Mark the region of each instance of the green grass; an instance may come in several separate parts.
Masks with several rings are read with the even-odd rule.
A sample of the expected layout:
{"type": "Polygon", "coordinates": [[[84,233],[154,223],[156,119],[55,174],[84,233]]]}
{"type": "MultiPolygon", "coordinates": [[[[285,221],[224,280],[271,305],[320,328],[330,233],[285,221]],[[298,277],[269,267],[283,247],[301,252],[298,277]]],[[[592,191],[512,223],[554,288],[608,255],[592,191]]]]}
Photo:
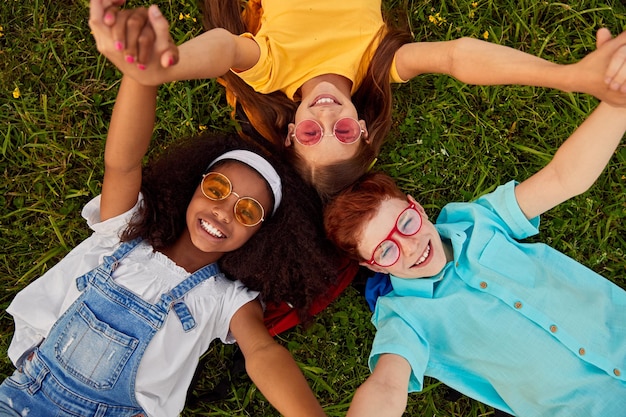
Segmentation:
{"type": "MultiPolygon", "coordinates": [[[[61,2],[4,0],[0,4],[0,183],[3,192],[0,196],[0,378],[13,372],[6,354],[14,323],[4,310],[17,291],[42,274],[89,234],[79,211],[90,198],[100,192],[103,144],[120,74],[97,53],[87,23],[87,0],[61,2]]],[[[470,87],[446,76],[427,75],[395,88],[394,133],[384,148],[376,166],[392,174],[406,191],[415,194],[434,217],[447,201],[469,200],[512,178],[523,180],[544,165],[556,149],[598,102],[591,97],[539,88],[511,86],[501,87],[470,87]]],[[[595,31],[604,25],[616,33],[626,30],[626,7],[620,1],[580,0],[559,3],[531,0],[480,0],[474,6],[470,0],[385,0],[385,7],[409,18],[415,39],[433,41],[468,36],[508,45],[559,63],[575,62],[594,49],[595,31]]],[[[354,288],[350,288],[308,328],[289,331],[277,338],[294,354],[329,416],[345,415],[353,392],[368,375],[367,358],[373,334],[366,303],[354,288]]],[[[626,225],[626,145],[622,144],[596,185],[590,191],[559,206],[543,217],[540,238],[626,289],[626,225]]],[[[210,80],[174,83],[161,87],[154,150],[166,146],[172,138],[195,134],[202,128],[234,130],[221,88],[210,80]]],[[[277,415],[249,380],[237,378],[227,399],[186,410],[184,415],[217,416],[277,415]]],[[[410,395],[407,416],[488,416],[493,410],[466,398],[453,403],[444,399],[445,387],[430,379],[424,393],[410,395]]],[[[172,25],[172,31],[178,43],[201,32],[197,9],[192,1],[158,1],[172,25]]],[[[198,389],[209,389],[228,372],[232,347],[215,343],[209,353],[209,361],[198,389]]]]}

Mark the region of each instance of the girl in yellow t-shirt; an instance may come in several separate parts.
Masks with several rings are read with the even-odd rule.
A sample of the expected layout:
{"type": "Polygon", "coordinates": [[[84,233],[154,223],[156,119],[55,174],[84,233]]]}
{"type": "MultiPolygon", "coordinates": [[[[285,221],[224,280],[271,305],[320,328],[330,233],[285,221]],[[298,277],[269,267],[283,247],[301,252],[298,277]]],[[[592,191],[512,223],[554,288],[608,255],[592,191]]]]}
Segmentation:
{"type": "Polygon", "coordinates": [[[127,68],[126,73],[144,84],[155,85],[174,80],[200,79],[220,77],[220,82],[226,86],[230,105],[240,104],[253,126],[280,151],[285,151],[303,177],[315,186],[322,197],[331,196],[365,172],[377,155],[391,125],[391,82],[402,82],[424,73],[448,74],[465,83],[488,85],[505,84],[532,85],[588,93],[615,105],[626,105],[626,32],[612,40],[609,30],[601,29],[598,33],[598,49],[575,64],[559,65],[511,48],[471,38],[463,38],[440,42],[414,42],[409,33],[391,28],[383,20],[380,0],[249,0],[242,9],[240,0],[203,0],[206,32],[176,47],[170,37],[168,24],[156,6],[122,11],[116,10],[125,0],[91,0],[91,19],[103,21],[111,27],[111,32],[98,42],[99,49],[117,52],[114,64],[127,68]]]}

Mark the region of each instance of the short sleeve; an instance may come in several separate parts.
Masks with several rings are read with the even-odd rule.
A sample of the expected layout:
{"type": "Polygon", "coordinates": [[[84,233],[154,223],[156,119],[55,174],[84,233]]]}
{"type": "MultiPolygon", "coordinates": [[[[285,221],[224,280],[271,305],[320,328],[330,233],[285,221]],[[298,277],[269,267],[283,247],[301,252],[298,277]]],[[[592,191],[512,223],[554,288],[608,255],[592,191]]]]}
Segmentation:
{"type": "Polygon", "coordinates": [[[104,235],[109,235],[118,238],[121,232],[125,229],[132,218],[137,212],[143,203],[143,197],[140,193],[136,205],[128,211],[117,216],[109,219],[103,222],[100,219],[100,208],[101,194],[95,197],[85,205],[81,213],[82,217],[87,221],[87,225],[97,234],[104,235]]]}
{"type": "Polygon", "coordinates": [[[391,65],[390,72],[390,82],[393,83],[406,83],[410,80],[405,80],[400,77],[398,73],[396,64],[396,60],[395,55],[391,65]]]}
{"type": "Polygon", "coordinates": [[[259,59],[255,65],[248,69],[243,71],[236,71],[231,69],[232,72],[243,80],[257,92],[267,94],[276,91],[277,86],[273,84],[271,78],[273,66],[273,57],[269,54],[270,46],[270,41],[265,37],[256,37],[250,33],[244,33],[239,36],[254,40],[259,47],[260,51],[259,59]]]}
{"type": "Polygon", "coordinates": [[[429,356],[429,348],[425,340],[419,336],[419,330],[414,328],[400,315],[395,311],[401,308],[402,302],[410,302],[411,297],[389,297],[385,296],[379,298],[372,320],[377,329],[369,359],[369,367],[373,371],[381,355],[386,354],[394,354],[402,357],[408,361],[411,367],[411,374],[408,389],[410,393],[423,390],[423,382],[429,356]]]}
{"type": "Polygon", "coordinates": [[[218,283],[224,292],[222,299],[223,304],[221,311],[223,315],[223,320],[219,320],[225,324],[223,328],[217,329],[217,335],[223,343],[229,344],[236,343],[235,339],[230,331],[230,322],[235,313],[243,306],[259,297],[259,292],[250,290],[241,281],[232,281],[222,276],[218,283]]]}
{"type": "Polygon", "coordinates": [[[514,180],[509,182],[496,188],[493,192],[479,198],[475,203],[488,207],[498,215],[502,221],[508,228],[512,237],[519,239],[523,239],[538,233],[538,228],[540,221],[539,216],[532,219],[527,219],[518,204],[515,196],[515,187],[518,183],[514,180]]]}

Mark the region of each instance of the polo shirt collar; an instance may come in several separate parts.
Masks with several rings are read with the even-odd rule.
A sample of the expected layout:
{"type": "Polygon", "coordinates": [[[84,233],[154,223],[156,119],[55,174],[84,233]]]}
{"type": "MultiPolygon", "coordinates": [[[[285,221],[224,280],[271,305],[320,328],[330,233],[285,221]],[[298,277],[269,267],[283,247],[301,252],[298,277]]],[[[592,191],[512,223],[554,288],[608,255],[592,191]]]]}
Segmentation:
{"type": "Polygon", "coordinates": [[[471,226],[471,222],[458,222],[460,223],[434,224],[442,239],[451,241],[453,249],[454,262],[448,262],[444,267],[440,273],[433,277],[409,279],[405,278],[400,278],[390,275],[390,278],[394,293],[399,296],[412,296],[426,298],[432,298],[437,285],[443,278],[447,269],[451,267],[457,259],[467,236],[465,230],[471,226]]]}

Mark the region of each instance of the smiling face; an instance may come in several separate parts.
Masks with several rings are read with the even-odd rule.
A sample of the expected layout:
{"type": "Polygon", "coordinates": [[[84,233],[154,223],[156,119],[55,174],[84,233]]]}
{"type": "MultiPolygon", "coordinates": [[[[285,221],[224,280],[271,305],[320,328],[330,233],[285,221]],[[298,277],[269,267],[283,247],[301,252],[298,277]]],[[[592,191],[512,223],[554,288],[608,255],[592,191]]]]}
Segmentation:
{"type": "Polygon", "coordinates": [[[350,97],[337,88],[332,83],[320,82],[304,96],[296,112],[295,122],[288,125],[288,135],[285,141],[285,146],[294,146],[297,153],[311,166],[328,165],[354,157],[359,148],[359,142],[363,140],[367,141],[367,132],[364,120],[358,120],[358,113],[350,97]],[[344,118],[357,119],[362,131],[360,139],[350,144],[340,142],[333,135],[334,128],[337,121],[344,118]],[[299,143],[295,138],[296,126],[304,120],[313,120],[322,127],[324,135],[317,144],[309,146],[299,143]]]}
{"type": "Polygon", "coordinates": [[[423,208],[409,195],[409,201],[403,199],[391,198],[382,201],[376,213],[371,220],[364,225],[361,231],[358,246],[359,254],[365,259],[371,259],[373,254],[382,242],[389,237],[399,246],[399,259],[392,265],[384,267],[366,262],[360,264],[376,272],[388,273],[400,278],[421,278],[434,276],[442,270],[448,260],[441,238],[435,227],[429,220],[423,208]],[[394,227],[400,214],[409,207],[409,202],[413,202],[417,211],[421,214],[422,222],[421,228],[414,235],[406,236],[396,231],[389,236],[394,227]]]}
{"type": "Polygon", "coordinates": [[[264,178],[248,165],[234,161],[230,161],[211,168],[211,171],[218,172],[226,176],[231,181],[233,194],[222,200],[215,201],[205,197],[200,186],[198,186],[188,206],[186,215],[187,231],[194,248],[198,251],[207,254],[221,254],[238,249],[246,243],[261,226],[262,222],[255,226],[249,227],[242,224],[235,219],[234,206],[238,199],[235,193],[242,197],[252,197],[261,203],[266,214],[272,212],[272,199],[270,191],[264,178]]]}

